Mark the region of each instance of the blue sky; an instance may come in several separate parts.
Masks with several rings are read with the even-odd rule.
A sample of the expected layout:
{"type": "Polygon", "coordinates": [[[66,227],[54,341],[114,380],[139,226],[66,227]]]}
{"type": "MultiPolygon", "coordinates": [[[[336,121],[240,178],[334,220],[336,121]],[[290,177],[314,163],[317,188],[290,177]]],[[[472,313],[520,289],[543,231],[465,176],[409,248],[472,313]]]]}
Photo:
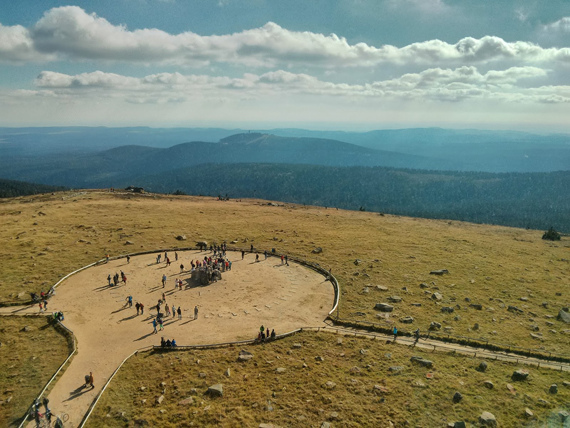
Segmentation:
{"type": "Polygon", "coordinates": [[[145,125],[160,127],[181,126],[213,126],[249,128],[290,127],[358,130],[434,126],[453,128],[514,129],[570,133],[567,117],[570,112],[570,2],[566,0],[536,1],[390,0],[278,0],[107,0],[66,2],[1,0],[0,9],[0,126],[93,125],[116,126],[145,125]]]}

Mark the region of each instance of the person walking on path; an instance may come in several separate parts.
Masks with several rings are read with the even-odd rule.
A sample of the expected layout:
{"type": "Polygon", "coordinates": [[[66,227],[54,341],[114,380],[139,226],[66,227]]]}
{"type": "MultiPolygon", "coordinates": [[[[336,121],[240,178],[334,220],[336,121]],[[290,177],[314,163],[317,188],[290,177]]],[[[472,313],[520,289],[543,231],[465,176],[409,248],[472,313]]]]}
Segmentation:
{"type": "Polygon", "coordinates": [[[110,273],[107,278],[108,280],[108,285],[111,286],[111,278],[112,280],[110,273]]]}
{"type": "Polygon", "coordinates": [[[242,258],[241,256],[242,260],[244,259],[245,251],[242,250],[241,254],[242,258]]]}
{"type": "Polygon", "coordinates": [[[180,266],[180,273],[183,273],[184,269],[184,265],[182,263],[180,266]]]}
{"type": "Polygon", "coordinates": [[[162,331],[163,329],[163,321],[162,317],[160,317],[158,322],[159,324],[159,330],[162,331]]]}
{"type": "Polygon", "coordinates": [[[178,254],[179,253],[175,252],[175,261],[178,261],[178,254]]]}
{"type": "Polygon", "coordinates": [[[165,313],[168,318],[171,315],[170,308],[168,304],[169,303],[166,303],[165,308],[165,313]]]}
{"type": "Polygon", "coordinates": [[[172,316],[173,318],[176,317],[176,308],[173,304],[171,309],[172,313],[172,316]]]}
{"type": "Polygon", "coordinates": [[[85,380],[86,380],[85,386],[91,386],[92,389],[94,389],[94,380],[92,372],[90,372],[90,374],[85,376],[85,380]]]}
{"type": "Polygon", "coordinates": [[[182,319],[182,311],[180,305],[177,309],[178,319],[182,319]]]}
{"type": "Polygon", "coordinates": [[[130,255],[127,255],[126,258],[128,265],[130,262],[130,255]]]}
{"type": "Polygon", "coordinates": [[[196,305],[194,309],[194,319],[196,320],[198,317],[198,306],[196,305]]]}
{"type": "Polygon", "coordinates": [[[169,266],[170,266],[171,262],[169,258],[167,256],[166,261],[166,265],[169,266]]]}
{"type": "Polygon", "coordinates": [[[288,257],[289,256],[285,255],[285,263],[288,267],[289,266],[288,261],[288,257]]]}
{"type": "Polygon", "coordinates": [[[284,262],[284,257],[285,256],[281,255],[281,264],[285,263],[284,262]]]}
{"type": "Polygon", "coordinates": [[[166,283],[167,277],[164,273],[162,277],[162,287],[164,288],[166,283]]]}
{"type": "Polygon", "coordinates": [[[157,323],[156,319],[153,319],[152,324],[154,330],[153,331],[154,334],[157,334],[157,323]]]}
{"type": "Polygon", "coordinates": [[[143,303],[139,303],[139,306],[141,315],[144,314],[144,307],[143,303]]]}
{"type": "Polygon", "coordinates": [[[136,307],[137,315],[139,315],[140,310],[140,306],[138,302],[136,302],[135,307],[136,307]]]}
{"type": "Polygon", "coordinates": [[[396,326],[395,325],[393,329],[394,341],[396,341],[397,337],[398,331],[396,326]]]}
{"type": "Polygon", "coordinates": [[[156,263],[159,264],[160,264],[161,258],[161,254],[158,254],[156,259],[156,263]]]}

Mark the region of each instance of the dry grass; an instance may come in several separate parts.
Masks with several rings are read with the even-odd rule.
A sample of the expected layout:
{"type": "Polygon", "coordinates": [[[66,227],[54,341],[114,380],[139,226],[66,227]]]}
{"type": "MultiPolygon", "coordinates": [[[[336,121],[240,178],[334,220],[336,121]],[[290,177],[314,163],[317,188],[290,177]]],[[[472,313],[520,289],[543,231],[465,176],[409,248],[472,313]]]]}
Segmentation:
{"type": "Polygon", "coordinates": [[[41,389],[65,360],[68,355],[67,339],[55,330],[48,322],[46,317],[27,316],[23,317],[1,317],[0,338],[0,403],[0,426],[12,426],[19,418],[23,416],[41,389]],[[21,331],[25,326],[29,326],[29,331],[21,331]]]}
{"type": "Polygon", "coordinates": [[[482,411],[490,411],[495,415],[500,426],[543,426],[548,421],[559,421],[558,411],[569,408],[570,388],[562,385],[568,374],[549,370],[530,369],[529,380],[515,383],[510,377],[518,367],[509,363],[490,362],[486,373],[475,371],[481,360],[438,353],[429,353],[370,339],[337,336],[329,333],[306,332],[283,340],[268,344],[246,347],[255,357],[246,363],[236,361],[240,348],[229,348],[158,353],[144,352],[129,360],[114,379],[89,420],[88,427],[125,427],[147,422],[149,426],[173,427],[206,426],[240,427],[271,423],[280,426],[320,426],[323,421],[331,421],[334,426],[387,426],[390,420],[397,426],[431,427],[462,420],[476,424],[482,411]],[[223,383],[224,398],[212,398],[204,394],[209,385],[223,383]],[[419,355],[434,361],[434,368],[426,369],[410,362],[411,355],[419,355]],[[528,406],[538,418],[532,422],[524,418],[524,411],[528,406]],[[451,398],[457,390],[465,397],[455,405],[451,398]],[[547,391],[553,382],[559,385],[558,395],[551,394],[547,391]],[[192,396],[193,403],[180,406],[179,401],[192,396]],[[489,379],[495,387],[490,390],[482,384],[489,379]],[[324,386],[329,380],[337,385],[332,390],[324,386]],[[509,382],[517,391],[513,394],[506,388],[509,382]],[[159,406],[155,401],[162,394],[165,400],[159,406]],[[389,371],[395,365],[403,368],[398,372],[389,371]],[[431,379],[426,378],[427,373],[434,373],[431,379]],[[224,374],[229,367],[230,378],[224,374]],[[385,388],[375,390],[375,384],[385,388]],[[278,374],[276,368],[286,369],[278,374]],[[325,361],[316,361],[318,355],[325,361]]]}
{"type": "Polygon", "coordinates": [[[441,322],[451,333],[481,338],[495,342],[570,354],[568,326],[554,319],[560,308],[570,303],[570,246],[566,237],[560,242],[543,241],[539,231],[436,220],[429,220],[284,204],[269,206],[264,201],[222,202],[213,199],[183,196],[135,195],[89,191],[11,199],[0,202],[0,214],[4,227],[0,232],[0,256],[4,263],[0,276],[0,295],[6,298],[46,289],[66,273],[103,257],[106,253],[116,255],[145,250],[191,245],[202,239],[219,242],[238,240],[237,246],[271,249],[309,259],[331,269],[341,283],[342,293],[339,317],[388,324],[395,322],[402,329],[427,329],[431,321],[441,322]],[[388,319],[379,319],[373,308],[375,303],[386,301],[393,294],[403,298],[388,319]],[[411,326],[400,325],[397,319],[410,314],[415,320],[411,326]],[[441,306],[457,306],[461,307],[452,315],[441,314],[441,306]],[[428,274],[433,269],[448,269],[451,274],[440,277],[428,274]],[[442,303],[436,303],[429,298],[435,290],[443,294],[442,303]],[[515,305],[525,311],[521,315],[506,311],[508,305],[515,305]],[[465,298],[484,306],[482,311],[471,308],[465,298]],[[388,286],[388,292],[375,291],[375,285],[388,286]],[[174,238],[183,233],[189,239],[184,243],[174,238]],[[323,254],[311,254],[314,247],[323,247],[323,254]],[[532,339],[530,332],[543,334],[542,339],[532,339]],[[425,290],[418,287],[423,281],[430,286],[425,290]],[[370,285],[368,295],[362,291],[370,285]],[[135,245],[124,245],[128,239],[135,245]],[[353,263],[357,259],[362,261],[358,266],[353,263]]]}

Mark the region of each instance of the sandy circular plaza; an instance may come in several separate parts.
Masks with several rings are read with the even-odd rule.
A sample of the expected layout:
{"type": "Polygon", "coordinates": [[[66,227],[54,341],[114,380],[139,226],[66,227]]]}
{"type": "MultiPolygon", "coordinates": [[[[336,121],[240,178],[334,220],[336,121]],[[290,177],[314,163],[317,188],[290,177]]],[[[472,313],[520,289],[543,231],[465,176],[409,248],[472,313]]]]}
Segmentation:
{"type": "Polygon", "coordinates": [[[78,343],[78,352],[49,393],[50,406],[56,414],[66,411],[70,416],[69,425],[77,426],[106,381],[125,358],[137,349],[152,345],[160,345],[161,335],[167,339],[175,339],[178,345],[208,344],[256,338],[261,325],[275,330],[277,335],[302,327],[321,325],[333,306],[334,294],[333,286],[321,275],[296,263],[282,264],[281,258],[261,255],[257,263],[255,253],[246,253],[243,261],[241,252],[228,252],[227,257],[232,263],[232,269],[222,273],[222,279],[207,286],[200,286],[191,282],[190,262],[202,259],[211,252],[193,250],[178,252],[177,262],[173,251],[169,252],[171,266],[166,266],[163,252],[161,264],[156,262],[157,253],[130,257],[130,264],[123,258],[83,270],[60,284],[48,305],[48,312],[63,311],[65,318],[63,324],[74,332],[78,343]],[[155,306],[164,293],[169,306],[182,307],[182,318],[166,316],[163,330],[154,335],[152,321],[156,314],[155,306]],[[127,285],[108,286],[107,276],[122,272],[127,276],[127,285]],[[84,376],[93,371],[95,388],[82,388],[84,376]],[[144,303],[144,314],[136,315],[135,302],[144,303]],[[175,279],[183,280],[183,290],[175,289],[175,279]],[[198,319],[194,320],[194,308],[197,304],[199,310],[198,319]],[[126,300],[129,295],[133,297],[133,306],[129,307],[126,300]],[[162,286],[162,275],[167,275],[166,287],[162,286]],[[181,263],[186,268],[180,273],[181,263]]]}

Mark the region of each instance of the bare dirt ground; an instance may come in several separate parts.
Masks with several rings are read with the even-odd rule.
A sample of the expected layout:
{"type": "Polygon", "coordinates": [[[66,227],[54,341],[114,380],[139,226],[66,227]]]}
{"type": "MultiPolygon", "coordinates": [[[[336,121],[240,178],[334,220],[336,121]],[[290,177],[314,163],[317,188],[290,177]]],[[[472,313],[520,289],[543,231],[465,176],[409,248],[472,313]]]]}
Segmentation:
{"type": "MultiPolygon", "coordinates": [[[[241,253],[228,252],[228,259],[232,261],[232,270],[224,273],[221,281],[203,287],[190,283],[190,261],[202,259],[211,252],[187,251],[178,253],[178,261],[174,260],[174,252],[169,253],[172,263],[168,268],[164,262],[156,264],[157,253],[132,257],[128,265],[126,259],[112,260],[108,263],[87,269],[69,278],[60,285],[48,305],[48,312],[63,311],[65,317],[64,324],[74,332],[78,342],[78,352],[49,393],[50,406],[54,414],[68,413],[70,426],[77,426],[95,397],[120,363],[136,349],[160,344],[160,338],[175,339],[178,345],[210,344],[256,338],[261,325],[275,330],[277,335],[300,327],[322,325],[333,304],[334,294],[332,285],[322,276],[311,270],[294,263],[284,266],[279,258],[260,255],[259,262],[255,262],[255,254],[247,253],[242,261],[241,253]],[[182,319],[166,316],[163,331],[153,334],[152,320],[156,314],[154,307],[164,292],[169,306],[182,307],[182,319]],[[109,288],[106,276],[121,272],[127,275],[127,284],[109,288]],[[94,374],[94,388],[84,387],[84,376],[90,372],[94,374]],[[142,302],[145,306],[143,315],[136,315],[135,302],[142,302]],[[175,281],[179,277],[184,283],[184,290],[175,290],[175,281]],[[133,296],[133,307],[126,306],[126,297],[133,296]],[[167,277],[166,288],[160,282],[164,273],[167,277]],[[199,307],[198,319],[194,320],[194,308],[199,307]],[[180,264],[184,264],[186,270],[180,274],[180,264]]],[[[37,312],[38,308],[30,308],[24,312],[37,312]]]]}

